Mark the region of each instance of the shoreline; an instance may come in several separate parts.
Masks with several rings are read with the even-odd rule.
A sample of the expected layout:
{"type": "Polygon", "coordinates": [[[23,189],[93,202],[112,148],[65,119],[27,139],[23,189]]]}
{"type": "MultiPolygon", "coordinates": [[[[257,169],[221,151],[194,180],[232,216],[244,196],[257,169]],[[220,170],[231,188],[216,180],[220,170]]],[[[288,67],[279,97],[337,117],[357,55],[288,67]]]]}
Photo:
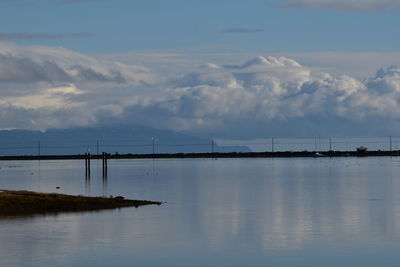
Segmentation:
{"type": "Polygon", "coordinates": [[[290,151],[268,152],[225,152],[203,153],[181,153],[143,154],[95,154],[61,155],[30,155],[8,156],[0,156],[0,161],[36,160],[69,160],[100,159],[148,159],[199,158],[280,158],[305,157],[303,158],[310,157],[385,157],[400,156],[400,150],[393,150],[391,151],[387,150],[365,151],[335,151],[332,150],[328,151],[290,151]]]}
{"type": "Polygon", "coordinates": [[[53,213],[69,212],[96,211],[110,209],[114,209],[126,207],[138,207],[148,205],[161,205],[162,202],[143,200],[136,200],[124,199],[123,197],[119,196],[113,198],[101,197],[96,197],[78,196],[55,193],[45,193],[26,191],[4,190],[0,189],[0,217],[15,216],[27,216],[31,215],[53,213]]]}

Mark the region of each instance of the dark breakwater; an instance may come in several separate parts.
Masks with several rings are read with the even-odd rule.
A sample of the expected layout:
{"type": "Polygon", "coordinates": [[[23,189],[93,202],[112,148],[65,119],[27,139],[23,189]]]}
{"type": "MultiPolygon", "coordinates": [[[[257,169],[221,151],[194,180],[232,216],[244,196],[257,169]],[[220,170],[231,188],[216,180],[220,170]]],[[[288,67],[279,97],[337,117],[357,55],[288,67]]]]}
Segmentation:
{"type": "Polygon", "coordinates": [[[35,156],[31,155],[11,156],[0,156],[0,160],[8,161],[9,160],[77,160],[81,159],[83,160],[88,158],[93,159],[102,159],[105,157],[108,159],[149,159],[156,158],[160,159],[167,158],[279,158],[302,157],[370,157],[393,156],[400,156],[400,150],[390,151],[376,150],[378,151],[321,151],[317,152],[313,151],[293,151],[271,152],[249,152],[209,153],[188,153],[158,154],[105,154],[93,154],[89,155],[85,154],[71,155],[45,155],[35,156]]]}

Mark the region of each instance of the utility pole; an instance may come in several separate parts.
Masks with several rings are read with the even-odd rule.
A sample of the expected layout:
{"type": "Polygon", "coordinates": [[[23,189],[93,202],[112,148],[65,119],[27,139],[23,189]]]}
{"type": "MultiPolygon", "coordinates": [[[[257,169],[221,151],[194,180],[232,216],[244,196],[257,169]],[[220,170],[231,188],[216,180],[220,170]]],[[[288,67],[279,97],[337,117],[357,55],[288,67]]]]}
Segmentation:
{"type": "Polygon", "coordinates": [[[329,151],[332,151],[332,139],[330,136],[329,143],[329,151]]]}
{"type": "Polygon", "coordinates": [[[274,143],[274,139],[272,136],[271,143],[272,152],[275,152],[274,143]]]}
{"type": "Polygon", "coordinates": [[[392,151],[392,136],[390,136],[390,151],[392,151]]]}
{"type": "Polygon", "coordinates": [[[317,137],[315,137],[314,140],[314,151],[317,151],[317,137]]]}
{"type": "Polygon", "coordinates": [[[322,148],[321,147],[321,135],[319,135],[319,150],[320,152],[322,148]]]}
{"type": "Polygon", "coordinates": [[[213,138],[211,142],[212,148],[212,153],[214,153],[214,142],[213,138]]]}

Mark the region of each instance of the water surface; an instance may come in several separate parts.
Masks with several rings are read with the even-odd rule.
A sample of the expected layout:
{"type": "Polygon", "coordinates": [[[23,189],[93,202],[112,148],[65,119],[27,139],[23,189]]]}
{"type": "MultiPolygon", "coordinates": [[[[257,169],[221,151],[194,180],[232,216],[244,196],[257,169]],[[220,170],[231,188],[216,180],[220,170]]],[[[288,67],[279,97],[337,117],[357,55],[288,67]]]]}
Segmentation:
{"type": "Polygon", "coordinates": [[[36,191],[89,195],[122,195],[129,198],[168,201],[166,205],[96,212],[72,213],[21,218],[9,218],[0,220],[0,266],[232,266],[400,266],[400,157],[379,158],[218,159],[110,160],[108,179],[102,179],[101,162],[93,162],[91,180],[85,180],[84,161],[50,161],[0,162],[0,189],[26,189],[36,191]]]}

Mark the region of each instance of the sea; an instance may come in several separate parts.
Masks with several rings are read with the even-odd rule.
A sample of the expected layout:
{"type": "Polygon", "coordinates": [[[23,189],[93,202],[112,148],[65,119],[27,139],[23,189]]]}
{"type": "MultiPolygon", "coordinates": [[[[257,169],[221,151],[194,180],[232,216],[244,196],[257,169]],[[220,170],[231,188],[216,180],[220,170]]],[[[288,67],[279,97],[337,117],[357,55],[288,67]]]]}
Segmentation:
{"type": "Polygon", "coordinates": [[[0,189],[25,190],[95,196],[122,196],[133,199],[144,199],[166,202],[159,206],[148,206],[91,212],[47,214],[25,217],[12,217],[0,218],[0,266],[205,266],[400,266],[400,157],[346,157],[342,158],[278,158],[234,159],[131,159],[109,160],[107,177],[102,176],[101,161],[92,160],[90,177],[85,176],[85,162],[81,160],[53,161],[0,161],[0,189]]]}

